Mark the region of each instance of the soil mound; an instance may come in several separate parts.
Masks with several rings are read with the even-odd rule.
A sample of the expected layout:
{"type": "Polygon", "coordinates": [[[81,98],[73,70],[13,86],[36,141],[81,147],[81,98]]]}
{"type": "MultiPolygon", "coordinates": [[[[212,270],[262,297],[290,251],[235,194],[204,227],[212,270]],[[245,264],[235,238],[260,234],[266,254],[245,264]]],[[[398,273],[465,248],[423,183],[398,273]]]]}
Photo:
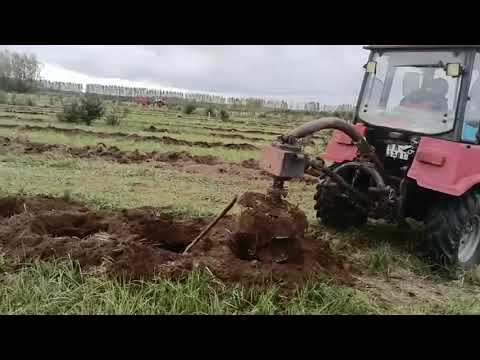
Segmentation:
{"type": "Polygon", "coordinates": [[[294,287],[313,277],[321,276],[344,282],[351,279],[342,260],[334,257],[327,244],[306,234],[306,220],[303,214],[288,205],[272,212],[271,205],[257,194],[247,194],[242,197],[240,205],[248,210],[239,219],[229,216],[224,218],[186,255],[180,254],[212,219],[192,219],[180,218],[164,213],[160,209],[147,207],[135,209],[93,211],[81,204],[47,197],[13,198],[0,199],[0,250],[15,267],[34,259],[69,258],[78,262],[85,272],[104,273],[110,276],[128,279],[144,279],[156,276],[177,279],[184,277],[192,270],[208,268],[217,278],[227,283],[238,282],[248,285],[265,285],[272,282],[285,283],[294,287]],[[247,242],[239,241],[239,245],[254,243],[257,250],[251,257],[247,247],[247,256],[239,256],[237,252],[232,252],[232,236],[238,239],[244,235],[247,242]],[[272,235],[281,239],[271,247],[264,246],[272,235]],[[251,234],[258,234],[258,241],[252,242],[251,234]],[[295,219],[287,219],[286,215],[293,215],[295,219]],[[295,238],[293,243],[284,238],[295,238]],[[285,252],[288,259],[281,259],[285,252]],[[259,216],[256,220],[251,216],[259,216]]]}

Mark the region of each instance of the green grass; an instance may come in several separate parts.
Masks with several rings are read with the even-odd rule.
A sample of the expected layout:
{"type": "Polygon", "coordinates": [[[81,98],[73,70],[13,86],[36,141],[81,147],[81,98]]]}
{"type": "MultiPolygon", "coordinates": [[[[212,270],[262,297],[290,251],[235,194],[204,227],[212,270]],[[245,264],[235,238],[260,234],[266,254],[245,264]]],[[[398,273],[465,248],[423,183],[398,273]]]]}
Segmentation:
{"type": "MultiPolygon", "coordinates": [[[[144,135],[164,136],[165,135],[176,137],[181,136],[182,139],[187,139],[193,141],[213,141],[229,143],[259,143],[257,144],[269,143],[275,140],[277,135],[263,134],[264,129],[258,129],[259,133],[253,133],[245,132],[248,128],[243,130],[235,127],[224,127],[224,131],[218,123],[206,124],[204,123],[197,125],[189,123],[183,123],[176,121],[168,121],[164,122],[158,121],[132,121],[132,114],[118,126],[113,127],[107,125],[102,121],[98,121],[91,126],[76,124],[61,123],[54,119],[49,115],[27,114],[4,113],[0,112],[0,119],[2,123],[9,124],[25,125],[44,126],[53,126],[61,128],[77,128],[90,131],[105,132],[121,132],[136,133],[144,135]],[[143,130],[152,125],[165,131],[152,132],[143,130]],[[233,134],[238,135],[242,135],[245,139],[239,139],[228,137],[233,134]],[[211,130],[204,127],[210,127],[218,130],[211,130]]],[[[276,132],[281,133],[278,129],[276,132]]]]}
{"type": "Polygon", "coordinates": [[[469,298],[448,298],[443,301],[428,303],[413,307],[410,307],[402,309],[403,312],[416,315],[419,314],[444,315],[480,315],[480,298],[477,296],[472,296],[469,298]]]}
{"type": "Polygon", "coordinates": [[[186,279],[179,281],[156,279],[149,281],[125,282],[99,275],[84,274],[74,261],[58,261],[33,262],[16,271],[10,269],[0,260],[0,314],[125,314],[129,315],[150,314],[224,314],[271,315],[278,314],[301,315],[308,314],[327,315],[404,314],[480,314],[480,302],[478,297],[449,299],[426,302],[415,306],[387,306],[367,293],[354,289],[323,282],[308,285],[291,294],[287,294],[277,287],[262,289],[220,284],[209,272],[192,272],[186,279]]]}
{"type": "MultiPolygon", "coordinates": [[[[75,158],[54,153],[46,153],[39,155],[25,155],[20,157],[8,154],[0,156],[0,174],[2,181],[0,192],[1,196],[17,194],[20,189],[26,194],[48,194],[61,197],[68,190],[74,199],[82,200],[100,207],[128,207],[153,206],[164,207],[173,211],[198,216],[212,215],[220,211],[231,199],[234,193],[241,194],[247,191],[264,191],[271,182],[264,180],[247,180],[237,176],[231,176],[212,173],[208,174],[191,174],[176,168],[155,168],[147,164],[120,164],[107,161],[75,158]]],[[[302,191],[305,185],[297,183],[292,185],[292,202],[296,202],[307,209],[312,206],[313,187],[308,187],[308,192],[302,191]]]]}
{"type": "MultiPolygon", "coordinates": [[[[32,125],[37,127],[34,131],[41,131],[52,132],[53,130],[48,128],[47,125],[52,125],[60,129],[78,129],[85,130],[89,132],[110,133],[124,132],[125,133],[137,134],[143,136],[154,136],[159,137],[167,135],[174,138],[195,142],[193,141],[213,142],[226,144],[233,143],[248,143],[248,139],[242,139],[222,138],[221,136],[215,137],[212,136],[207,133],[196,133],[186,130],[183,132],[176,132],[173,134],[156,134],[138,129],[139,130],[123,127],[115,127],[104,125],[94,125],[90,126],[77,124],[61,123],[43,123],[41,124],[28,122],[27,120],[23,121],[13,121],[9,119],[1,122],[7,124],[28,125],[32,125]],[[44,127],[44,129],[39,129],[39,127],[44,127]]],[[[268,139],[260,141],[250,141],[250,143],[256,143],[258,144],[269,143],[268,139]]]]}
{"type": "MultiPolygon", "coordinates": [[[[182,114],[181,118],[177,117],[177,113],[159,111],[149,114],[137,110],[134,108],[120,126],[114,128],[120,131],[133,132],[141,131],[146,127],[153,125],[159,127],[166,127],[181,131],[188,135],[189,129],[193,129],[199,132],[210,131],[202,128],[206,126],[211,127],[228,129],[235,128],[240,133],[244,130],[252,130],[262,132],[279,132],[281,133],[298,125],[290,122],[286,123],[279,121],[275,123],[266,123],[257,119],[246,122],[239,123],[235,121],[229,122],[216,119],[212,119],[193,117],[182,114]]],[[[58,107],[51,111],[50,108],[31,108],[35,111],[48,112],[52,112],[52,115],[44,115],[23,113],[23,108],[19,113],[2,111],[3,108],[0,105],[0,119],[2,114],[6,115],[5,119],[9,118],[11,115],[15,115],[19,120],[29,120],[30,117],[40,117],[44,120],[45,124],[54,124],[58,123],[52,111],[58,112],[58,107]]],[[[107,131],[113,128],[104,124],[104,120],[98,119],[94,123],[93,127],[107,131]]]]}
{"type": "Polygon", "coordinates": [[[67,135],[46,130],[44,131],[21,131],[17,129],[12,129],[0,128],[0,136],[15,137],[24,137],[34,142],[54,144],[62,144],[73,147],[94,146],[101,142],[109,146],[117,146],[120,150],[127,151],[132,151],[137,150],[143,152],[150,152],[155,151],[163,153],[173,151],[177,152],[186,151],[193,155],[208,155],[217,156],[227,162],[238,163],[244,160],[252,159],[257,159],[260,155],[259,151],[249,150],[237,150],[214,147],[215,148],[203,148],[194,146],[190,146],[166,144],[150,141],[140,141],[136,142],[125,138],[99,138],[92,134],[83,134],[67,135]]]}
{"type": "Polygon", "coordinates": [[[11,272],[0,274],[0,314],[198,314],[256,314],[260,315],[277,314],[351,314],[380,313],[379,307],[361,295],[349,289],[323,283],[307,287],[290,297],[283,295],[277,287],[262,290],[237,286],[225,286],[216,282],[209,273],[191,273],[188,278],[182,281],[172,281],[159,279],[151,281],[125,283],[99,275],[95,276],[82,274],[81,269],[70,261],[58,262],[36,262],[25,266],[17,272],[11,272]]]}
{"type": "MultiPolygon", "coordinates": [[[[121,106],[129,108],[130,114],[127,120],[121,126],[122,131],[141,131],[145,125],[160,125],[165,122],[170,122],[165,126],[198,128],[199,133],[204,132],[200,128],[206,125],[211,126],[238,129],[235,131],[250,130],[284,132],[317,117],[298,112],[281,113],[265,109],[261,110],[229,109],[230,119],[224,122],[217,118],[209,118],[204,114],[205,105],[200,105],[197,112],[190,115],[182,114],[178,111],[172,110],[139,107],[132,102],[122,102],[121,106]],[[263,112],[266,116],[258,117],[263,112]]],[[[42,92],[35,94],[16,94],[18,106],[0,106],[0,114],[7,108],[10,115],[12,113],[26,119],[29,115],[21,112],[35,111],[45,112],[52,114],[45,119],[48,123],[57,121],[53,113],[62,111],[63,106],[59,99],[63,96],[64,104],[79,96],[63,94],[47,94],[42,92]],[[25,106],[30,98],[36,103],[34,107],[25,106]]],[[[112,106],[112,102],[108,100],[103,102],[108,110],[112,106]]],[[[98,120],[95,126],[102,126],[102,121],[98,120]]]]}
{"type": "MultiPolygon", "coordinates": [[[[288,200],[305,211],[317,236],[329,242],[335,253],[343,256],[360,271],[370,287],[363,287],[361,282],[349,287],[318,280],[300,289],[294,294],[286,295],[278,286],[262,290],[222,284],[209,273],[193,273],[183,281],[156,280],[145,282],[125,283],[98,275],[84,275],[75,263],[58,261],[27,264],[17,271],[10,268],[0,255],[0,313],[9,314],[311,314],[479,314],[478,282],[468,273],[460,280],[449,280],[433,272],[429,265],[416,256],[415,246],[423,240],[420,229],[404,230],[380,223],[370,224],[360,231],[339,233],[316,224],[313,208],[314,185],[290,183],[288,200]],[[405,297],[402,291],[413,286],[416,297],[405,297]]],[[[265,191],[271,181],[211,172],[206,165],[200,173],[187,173],[185,169],[170,167],[156,168],[149,164],[122,164],[96,159],[81,159],[54,152],[19,156],[6,153],[0,156],[0,196],[47,194],[85,202],[93,208],[129,208],[145,206],[161,207],[166,211],[193,217],[216,215],[231,199],[234,193],[240,194],[246,191],[265,191]]],[[[273,118],[259,122],[234,116],[232,121],[207,120],[199,115],[176,118],[175,112],[147,111],[136,108],[122,126],[113,128],[98,123],[91,127],[78,127],[98,131],[139,132],[151,125],[176,131],[175,138],[219,141],[217,137],[208,137],[209,131],[200,127],[204,126],[281,132],[307,119],[287,123],[273,118]]],[[[94,146],[100,142],[128,151],[137,149],[143,152],[187,151],[193,154],[218,156],[231,163],[259,157],[259,151],[237,151],[218,148],[207,149],[119,139],[103,139],[90,135],[70,136],[49,131],[20,131],[0,128],[0,135],[28,137],[32,141],[46,143],[62,143],[73,147],[94,146]]],[[[40,115],[18,114],[20,120],[2,119],[3,123],[40,124],[29,119],[40,115]]],[[[57,123],[53,117],[42,116],[42,125],[69,126],[57,123]]],[[[246,137],[263,137],[267,143],[273,137],[246,133],[246,137]]],[[[48,96],[34,100],[39,104],[48,103],[48,96]]]]}
{"type": "MultiPolygon", "coordinates": [[[[16,273],[5,275],[0,286],[0,313],[176,313],[215,314],[229,313],[268,314],[369,314],[392,313],[469,313],[477,311],[478,305],[471,296],[471,292],[464,292],[453,284],[442,297],[428,295],[410,305],[384,302],[377,294],[355,288],[340,287],[324,282],[313,283],[300,290],[295,296],[285,297],[276,287],[261,291],[244,288],[225,289],[215,280],[193,275],[185,282],[178,283],[162,280],[141,284],[124,284],[108,279],[91,276],[79,278],[78,271],[73,265],[40,263],[16,273]]],[[[93,207],[111,207],[116,208],[150,206],[164,207],[166,211],[189,216],[210,216],[218,213],[231,198],[234,192],[240,194],[246,191],[264,191],[269,181],[246,181],[235,176],[220,178],[190,174],[177,170],[156,169],[141,165],[122,165],[105,161],[76,159],[46,153],[41,155],[28,155],[17,157],[10,155],[0,155],[1,196],[19,194],[48,194],[74,200],[85,201],[93,207]]],[[[434,286],[435,278],[420,271],[422,262],[398,244],[403,235],[392,226],[368,227],[362,232],[341,234],[316,226],[319,237],[328,236],[340,242],[333,248],[383,283],[393,281],[385,275],[387,268],[390,276],[399,268],[410,271],[411,277],[405,280],[407,285],[417,281],[424,287],[434,286]]],[[[293,183],[289,200],[304,209],[313,225],[314,215],[312,198],[314,187],[293,183]]],[[[0,271],[7,271],[5,263],[0,263],[0,271]]],[[[394,293],[399,288],[391,288],[394,293]]]]}

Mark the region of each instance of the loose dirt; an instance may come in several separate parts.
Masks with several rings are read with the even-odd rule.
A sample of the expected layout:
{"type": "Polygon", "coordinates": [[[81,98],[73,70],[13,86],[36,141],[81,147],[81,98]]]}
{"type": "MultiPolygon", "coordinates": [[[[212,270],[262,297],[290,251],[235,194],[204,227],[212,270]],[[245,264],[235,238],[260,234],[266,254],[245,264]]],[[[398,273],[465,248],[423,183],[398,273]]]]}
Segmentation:
{"type": "Polygon", "coordinates": [[[247,260],[273,261],[278,263],[302,260],[302,251],[301,242],[305,237],[308,225],[307,217],[302,211],[283,200],[275,201],[264,194],[247,192],[240,198],[238,203],[243,209],[238,217],[234,232],[231,238],[230,246],[232,250],[239,258],[247,260]]]}
{"type": "MultiPolygon", "coordinates": [[[[339,282],[349,282],[351,278],[346,265],[341,259],[334,257],[327,243],[315,239],[307,233],[304,215],[282,205],[279,211],[272,211],[270,204],[261,201],[254,214],[260,218],[251,224],[251,215],[244,215],[238,220],[232,216],[224,217],[212,231],[185,255],[180,254],[212,219],[195,219],[177,218],[163,212],[159,209],[147,207],[135,209],[107,210],[92,211],[82,204],[46,197],[35,197],[0,198],[0,248],[13,267],[35,259],[45,260],[69,258],[79,263],[83,271],[128,279],[144,279],[156,276],[177,279],[181,279],[194,269],[208,269],[219,279],[227,283],[237,282],[253,285],[266,285],[273,282],[286,284],[295,287],[314,277],[327,277],[339,282]],[[293,253],[289,246],[285,247],[281,241],[268,252],[257,246],[256,257],[239,256],[237,251],[232,251],[232,235],[238,240],[241,233],[250,236],[255,233],[259,234],[263,245],[270,234],[291,236],[296,241],[293,253]],[[292,257],[278,261],[285,248],[292,257]],[[288,221],[283,215],[291,212],[296,218],[288,221]],[[276,220],[270,221],[267,214],[280,214],[276,220]]],[[[241,206],[251,207],[251,201],[259,201],[259,194],[247,194],[241,198],[241,206]]]]}
{"type": "Polygon", "coordinates": [[[0,137],[0,153],[33,154],[37,154],[49,151],[57,151],[77,157],[84,158],[101,158],[123,163],[138,163],[156,161],[172,163],[181,162],[191,162],[209,165],[221,164],[223,162],[220,158],[210,155],[193,155],[186,151],[174,152],[175,151],[160,153],[155,151],[149,152],[141,152],[137,150],[131,151],[123,151],[115,146],[108,146],[103,143],[99,143],[95,146],[71,147],[61,144],[52,144],[32,142],[27,139],[17,138],[0,137]]]}
{"type": "MultiPolygon", "coordinates": [[[[283,135],[294,128],[289,128],[282,132],[274,132],[258,130],[241,129],[235,128],[210,127],[208,126],[199,126],[198,128],[207,130],[218,131],[233,132],[239,135],[233,135],[236,136],[243,136],[243,138],[253,140],[267,140],[264,138],[259,138],[249,137],[241,135],[241,133],[253,134],[262,135],[279,136],[283,135]]],[[[310,137],[313,139],[324,139],[324,136],[318,135],[314,135],[310,137]]],[[[222,133],[221,136],[225,136],[222,133]]],[[[191,125],[187,127],[192,127],[191,125]]]]}
{"type": "MultiPolygon", "coordinates": [[[[218,137],[235,139],[239,139],[249,141],[264,141],[268,140],[268,139],[256,137],[251,137],[245,136],[241,134],[227,134],[214,132],[210,132],[207,136],[218,137]]],[[[158,128],[152,125],[144,129],[144,131],[149,132],[170,133],[183,134],[186,132],[179,131],[175,131],[171,129],[163,128],[158,128]]]]}

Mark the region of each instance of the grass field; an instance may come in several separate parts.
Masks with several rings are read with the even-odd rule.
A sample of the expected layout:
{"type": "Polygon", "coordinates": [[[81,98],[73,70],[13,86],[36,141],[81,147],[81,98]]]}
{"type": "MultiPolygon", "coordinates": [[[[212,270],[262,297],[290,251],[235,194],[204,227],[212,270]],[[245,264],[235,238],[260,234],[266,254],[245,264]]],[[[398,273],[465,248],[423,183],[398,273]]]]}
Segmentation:
{"type": "MultiPolygon", "coordinates": [[[[277,136],[312,118],[306,117],[283,121],[275,117],[251,119],[233,115],[230,120],[208,119],[199,109],[196,114],[188,115],[173,111],[145,109],[131,106],[130,115],[117,127],[107,126],[100,120],[92,126],[60,124],[54,115],[61,107],[57,104],[51,105],[48,97],[38,97],[36,106],[0,106],[0,137],[10,139],[0,150],[0,197],[50,195],[70,201],[80,201],[92,209],[112,209],[154,207],[171,214],[187,218],[208,218],[216,215],[234,195],[249,191],[264,192],[272,182],[257,170],[242,165],[245,160],[258,160],[261,148],[274,140],[277,136]],[[25,150],[25,142],[61,145],[72,148],[95,148],[100,142],[123,153],[184,152],[192,156],[211,156],[219,159],[215,164],[187,161],[170,162],[154,160],[120,162],[113,157],[81,157],[60,147],[34,152],[25,150]],[[217,143],[217,145],[180,145],[152,140],[151,136],[171,138],[191,142],[217,143]],[[253,144],[257,149],[228,149],[225,144],[253,144]],[[52,129],[80,129],[73,133],[52,129]],[[118,134],[138,134],[134,138],[118,134]],[[147,131],[153,125],[157,130],[147,131]]],[[[292,182],[289,187],[289,202],[296,204],[307,214],[310,228],[317,238],[328,242],[333,252],[351,264],[353,281],[346,285],[327,278],[313,278],[299,288],[286,290],[282,284],[257,287],[236,283],[225,283],[208,269],[194,270],[184,279],[153,278],[146,280],[125,281],[104,274],[85,271],[73,260],[66,258],[30,261],[14,266],[8,254],[0,248],[0,313],[11,314],[428,314],[457,314],[480,313],[480,288],[475,273],[452,277],[433,269],[418,256],[418,246],[422,245],[423,235],[420,226],[406,231],[381,223],[371,223],[360,231],[338,233],[318,225],[314,217],[313,204],[314,186],[303,182],[292,182]]],[[[321,151],[326,139],[316,139],[316,145],[308,151],[321,151]]],[[[0,222],[5,224],[12,219],[3,218],[0,222]]]]}

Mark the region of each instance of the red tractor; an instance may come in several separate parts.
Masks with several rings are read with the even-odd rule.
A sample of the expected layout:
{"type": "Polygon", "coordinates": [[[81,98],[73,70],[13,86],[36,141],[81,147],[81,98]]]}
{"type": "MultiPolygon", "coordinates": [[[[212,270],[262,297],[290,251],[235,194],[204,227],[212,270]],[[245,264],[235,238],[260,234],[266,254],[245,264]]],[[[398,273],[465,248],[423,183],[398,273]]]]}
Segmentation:
{"type": "Polygon", "coordinates": [[[136,105],[149,106],[153,105],[154,107],[158,107],[160,108],[167,105],[167,101],[166,98],[153,99],[149,97],[136,97],[135,100],[136,105]]]}
{"type": "Polygon", "coordinates": [[[370,54],[353,121],[347,121],[336,118],[324,118],[304,125],[283,136],[267,150],[262,161],[262,167],[275,177],[270,194],[279,198],[286,195],[283,182],[306,173],[318,175],[318,183],[314,201],[318,219],[325,225],[341,228],[362,226],[369,218],[383,219],[399,224],[406,224],[405,219],[410,218],[424,223],[430,256],[440,263],[468,268],[480,263],[480,45],[448,46],[367,46],[370,54]],[[323,129],[334,129],[333,134],[322,157],[313,158],[304,153],[299,140],[323,129]]]}
{"type": "Polygon", "coordinates": [[[135,102],[137,105],[148,106],[152,104],[152,100],[148,97],[140,96],[135,98],[135,102]]]}

